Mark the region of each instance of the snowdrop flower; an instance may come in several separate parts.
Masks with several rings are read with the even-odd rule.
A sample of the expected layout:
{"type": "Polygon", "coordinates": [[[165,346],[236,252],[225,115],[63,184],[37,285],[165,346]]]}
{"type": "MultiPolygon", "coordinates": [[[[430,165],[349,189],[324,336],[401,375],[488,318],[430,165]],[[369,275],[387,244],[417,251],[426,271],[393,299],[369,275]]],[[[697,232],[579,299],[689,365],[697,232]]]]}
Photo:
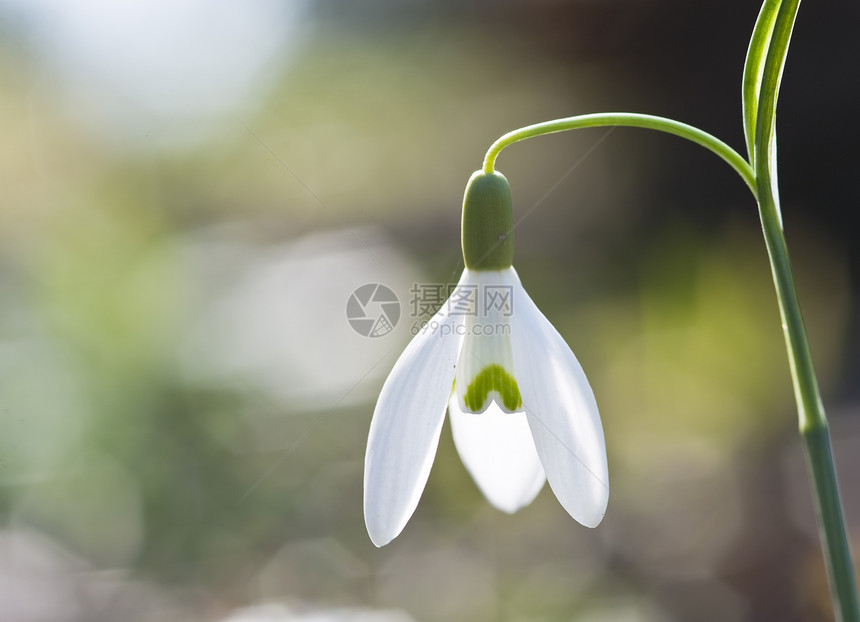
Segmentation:
{"type": "Polygon", "coordinates": [[[510,189],[504,175],[478,171],[471,177],[464,196],[462,236],[465,270],[452,295],[402,353],[384,384],[373,415],[366,452],[364,484],[364,512],[368,532],[375,545],[384,546],[402,531],[418,504],[434,459],[446,411],[450,414],[454,442],[463,463],[490,504],[510,514],[532,502],[547,480],[564,509],[584,526],[595,527],[602,520],[608,501],[608,472],[603,432],[594,395],[580,366],[567,344],[530,299],[512,266],[512,213],[510,189]]]}

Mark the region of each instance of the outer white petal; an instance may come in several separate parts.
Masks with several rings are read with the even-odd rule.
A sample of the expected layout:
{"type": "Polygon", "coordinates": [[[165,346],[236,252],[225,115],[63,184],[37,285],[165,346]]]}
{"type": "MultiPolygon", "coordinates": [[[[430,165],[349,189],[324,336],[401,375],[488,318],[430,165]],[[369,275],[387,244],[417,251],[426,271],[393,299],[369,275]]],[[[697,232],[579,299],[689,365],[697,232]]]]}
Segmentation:
{"type": "Polygon", "coordinates": [[[465,466],[481,491],[490,503],[500,510],[511,513],[531,503],[543,486],[546,478],[532,438],[525,412],[505,413],[494,402],[481,414],[463,413],[459,407],[457,398],[453,395],[449,404],[449,413],[455,445],[465,466]]]}
{"type": "Polygon", "coordinates": [[[597,527],[605,513],[609,496],[607,463],[603,431],[594,395],[581,367],[567,344],[529,297],[513,272],[514,308],[511,320],[511,339],[516,375],[535,445],[551,488],[562,505],[573,518],[588,527],[597,527]]]}
{"type": "Polygon", "coordinates": [[[416,508],[429,474],[438,444],[448,400],[452,392],[456,364],[462,339],[463,316],[449,315],[446,303],[430,321],[425,329],[412,340],[396,362],[381,391],[371,422],[365,460],[364,487],[364,510],[366,526],[371,540],[378,546],[384,546],[400,533],[416,508]]]}

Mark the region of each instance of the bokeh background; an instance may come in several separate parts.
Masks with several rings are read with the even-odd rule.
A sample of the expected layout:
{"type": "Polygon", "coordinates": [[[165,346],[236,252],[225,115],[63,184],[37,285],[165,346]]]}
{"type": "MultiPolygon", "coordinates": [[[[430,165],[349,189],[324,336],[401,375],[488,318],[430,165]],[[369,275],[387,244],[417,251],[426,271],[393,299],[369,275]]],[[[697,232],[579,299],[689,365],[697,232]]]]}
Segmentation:
{"type": "MultiPolygon", "coordinates": [[[[746,43],[759,7],[755,1],[611,0],[472,1],[80,0],[0,0],[0,620],[11,622],[129,620],[595,621],[826,620],[831,617],[774,295],[754,204],[742,182],[718,158],[678,139],[631,129],[581,131],[523,143],[502,154],[497,166],[511,181],[518,220],[516,266],[530,293],[577,353],[595,390],[607,434],[612,493],[605,521],[593,531],[570,520],[546,486],[533,505],[510,517],[483,501],[455,453],[447,425],[421,505],[400,538],[377,550],[365,534],[361,507],[364,446],[376,395],[417,320],[408,304],[414,283],[455,283],[460,273],[459,212],[464,184],[495,137],[525,124],[579,113],[622,110],[668,115],[713,132],[741,151],[740,78],[746,43]],[[372,340],[356,334],[345,319],[348,295],[364,283],[384,283],[399,295],[404,312],[394,332],[372,340]]],[[[860,248],[857,121],[860,5],[809,1],[802,6],[784,79],[779,118],[780,172],[785,224],[832,431],[853,548],[860,551],[860,248]]]]}

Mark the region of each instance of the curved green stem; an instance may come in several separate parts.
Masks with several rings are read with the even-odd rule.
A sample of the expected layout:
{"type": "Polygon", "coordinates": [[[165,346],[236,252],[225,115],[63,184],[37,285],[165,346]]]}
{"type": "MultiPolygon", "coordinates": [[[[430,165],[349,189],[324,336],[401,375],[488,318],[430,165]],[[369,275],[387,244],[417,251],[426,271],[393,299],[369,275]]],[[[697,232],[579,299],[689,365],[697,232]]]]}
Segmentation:
{"type": "Polygon", "coordinates": [[[775,128],[777,97],[790,39],[800,0],[782,0],[777,13],[761,81],[755,125],[754,163],[760,216],[778,300],[798,411],[800,433],[804,447],[819,527],[820,538],[836,617],[843,622],[860,622],[860,606],[854,570],[844,522],[827,421],[822,402],[792,272],[782,224],[778,193],[775,128]]]}
{"type": "Polygon", "coordinates": [[[692,126],[666,118],[651,115],[632,113],[596,113],[576,116],[540,123],[521,128],[504,135],[492,144],[485,157],[483,167],[484,173],[493,173],[497,155],[506,147],[522,140],[548,134],[577,129],[593,127],[616,126],[636,127],[669,133],[691,141],[708,149],[726,161],[742,178],[755,196],[756,192],[755,175],[749,163],[727,144],[710,134],[692,126]]]}

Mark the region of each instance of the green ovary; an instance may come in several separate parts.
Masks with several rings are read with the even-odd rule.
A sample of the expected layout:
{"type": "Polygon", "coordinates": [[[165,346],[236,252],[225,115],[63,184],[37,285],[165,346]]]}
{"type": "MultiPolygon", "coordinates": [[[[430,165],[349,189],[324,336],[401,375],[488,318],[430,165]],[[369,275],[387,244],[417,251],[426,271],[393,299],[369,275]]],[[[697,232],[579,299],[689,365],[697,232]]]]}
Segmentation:
{"type": "Polygon", "coordinates": [[[514,377],[510,374],[500,365],[493,364],[484,368],[475,377],[469,385],[463,397],[464,404],[473,412],[478,412],[485,403],[490,392],[495,390],[499,395],[505,408],[512,412],[521,408],[522,401],[518,386],[514,377]]]}

